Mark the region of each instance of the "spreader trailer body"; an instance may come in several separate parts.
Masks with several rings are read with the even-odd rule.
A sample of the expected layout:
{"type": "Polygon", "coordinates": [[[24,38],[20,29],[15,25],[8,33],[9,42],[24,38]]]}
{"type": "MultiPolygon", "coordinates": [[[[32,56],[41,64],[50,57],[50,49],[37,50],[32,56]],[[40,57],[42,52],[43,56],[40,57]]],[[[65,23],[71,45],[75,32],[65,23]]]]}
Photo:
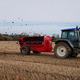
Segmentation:
{"type": "Polygon", "coordinates": [[[50,36],[41,36],[37,37],[33,36],[35,37],[23,37],[19,38],[20,49],[21,53],[26,55],[30,54],[30,51],[33,51],[33,53],[48,52],[52,52],[53,54],[52,47],[52,40],[50,36]]]}

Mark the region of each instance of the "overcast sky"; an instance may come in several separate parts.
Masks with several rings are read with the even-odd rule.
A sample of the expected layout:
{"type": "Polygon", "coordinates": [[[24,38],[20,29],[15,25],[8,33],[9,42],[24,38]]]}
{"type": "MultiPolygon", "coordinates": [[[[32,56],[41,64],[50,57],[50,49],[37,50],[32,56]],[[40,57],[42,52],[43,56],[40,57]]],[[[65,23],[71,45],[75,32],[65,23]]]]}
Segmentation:
{"type": "Polygon", "coordinates": [[[65,28],[69,28],[76,27],[76,25],[80,26],[80,0],[1,0],[0,3],[0,33],[5,33],[5,32],[9,33],[9,34],[13,32],[14,33],[20,33],[25,32],[29,33],[33,31],[33,32],[38,33],[44,32],[43,33],[48,35],[52,35],[53,33],[60,34],[60,30],[64,28],[65,30],[65,28]]]}

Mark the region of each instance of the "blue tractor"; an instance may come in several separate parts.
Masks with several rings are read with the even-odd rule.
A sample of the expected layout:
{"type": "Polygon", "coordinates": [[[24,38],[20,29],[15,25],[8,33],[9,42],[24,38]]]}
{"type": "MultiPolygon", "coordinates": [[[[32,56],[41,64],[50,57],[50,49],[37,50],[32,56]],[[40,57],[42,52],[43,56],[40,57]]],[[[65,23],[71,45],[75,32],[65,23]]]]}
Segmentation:
{"type": "Polygon", "coordinates": [[[59,58],[65,58],[72,57],[76,57],[80,52],[80,27],[79,29],[77,25],[76,28],[66,29],[60,30],[62,31],[61,35],[61,39],[60,39],[54,43],[56,44],[54,48],[54,55],[59,58]]]}

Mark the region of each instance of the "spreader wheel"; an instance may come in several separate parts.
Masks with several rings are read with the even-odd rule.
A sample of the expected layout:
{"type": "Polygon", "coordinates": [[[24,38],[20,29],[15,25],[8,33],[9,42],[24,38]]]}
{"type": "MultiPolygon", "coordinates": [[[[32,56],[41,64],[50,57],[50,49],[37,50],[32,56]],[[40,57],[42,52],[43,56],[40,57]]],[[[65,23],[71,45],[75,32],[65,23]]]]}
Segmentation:
{"type": "Polygon", "coordinates": [[[59,44],[58,42],[54,48],[54,55],[59,58],[65,58],[69,57],[69,56],[71,53],[71,48],[68,46],[69,45],[64,42],[59,42],[59,44]]]}
{"type": "Polygon", "coordinates": [[[20,49],[21,54],[25,55],[29,55],[30,53],[30,47],[28,46],[25,46],[21,47],[21,51],[20,49]]]}

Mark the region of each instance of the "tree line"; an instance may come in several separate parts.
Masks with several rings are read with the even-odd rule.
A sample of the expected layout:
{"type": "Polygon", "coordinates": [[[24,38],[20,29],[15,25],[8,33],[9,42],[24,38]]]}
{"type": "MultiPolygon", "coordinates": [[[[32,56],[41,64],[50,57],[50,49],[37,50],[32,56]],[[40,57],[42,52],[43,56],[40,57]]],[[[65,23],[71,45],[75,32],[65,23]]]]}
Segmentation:
{"type": "MultiPolygon", "coordinates": [[[[19,38],[22,37],[31,37],[33,36],[29,36],[28,34],[24,35],[26,34],[18,34],[20,35],[17,34],[13,35],[12,33],[11,35],[5,34],[0,34],[0,41],[19,41],[19,38]]],[[[53,42],[58,40],[59,39],[60,39],[59,35],[57,36],[52,35],[52,37],[51,37],[53,42]]],[[[39,35],[32,35],[35,36],[41,36],[39,35]]],[[[45,36],[45,35],[44,34],[44,36],[45,36]]]]}

